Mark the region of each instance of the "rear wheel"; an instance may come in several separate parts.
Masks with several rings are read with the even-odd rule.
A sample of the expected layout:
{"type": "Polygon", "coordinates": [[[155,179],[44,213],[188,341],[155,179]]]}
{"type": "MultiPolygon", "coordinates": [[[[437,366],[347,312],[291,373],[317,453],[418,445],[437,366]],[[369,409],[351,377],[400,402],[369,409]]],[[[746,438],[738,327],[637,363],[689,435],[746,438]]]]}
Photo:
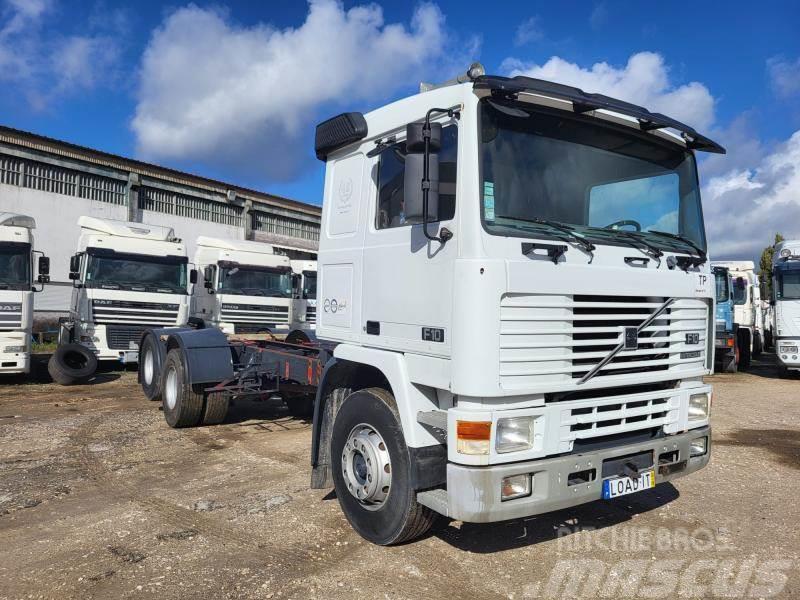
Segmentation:
{"type": "Polygon", "coordinates": [[[219,391],[206,394],[202,420],[202,425],[211,425],[218,424],[223,422],[228,412],[230,395],[226,392],[219,391]]]}
{"type": "Polygon", "coordinates": [[[734,351],[727,354],[723,358],[723,372],[728,373],[736,373],[738,370],[738,350],[734,348],[734,351]]]}
{"type": "Polygon", "coordinates": [[[177,428],[198,426],[202,417],[204,405],[204,395],[202,386],[189,384],[186,380],[186,371],[183,354],[180,348],[174,348],[168,352],[164,367],[162,395],[162,405],[165,418],[170,427],[177,428]]]}
{"type": "Polygon", "coordinates": [[[161,401],[161,371],[158,363],[156,342],[152,335],[147,334],[142,344],[139,355],[139,378],[143,392],[149,401],[161,401]]]}
{"type": "Polygon", "coordinates": [[[758,356],[762,353],[763,349],[762,339],[761,334],[756,332],[753,339],[753,345],[752,356],[758,356]]]}
{"type": "Polygon", "coordinates": [[[739,330],[737,338],[739,350],[739,369],[746,370],[750,367],[751,359],[751,338],[749,330],[739,330]]]}
{"type": "Polygon", "coordinates": [[[409,452],[405,443],[393,396],[379,387],[352,392],[344,401],[334,421],[331,443],[331,459],[334,484],[338,500],[346,517],[355,530],[368,541],[380,545],[398,544],[419,537],[429,530],[436,518],[436,513],[416,502],[416,493],[411,484],[411,469],[409,452]]]}

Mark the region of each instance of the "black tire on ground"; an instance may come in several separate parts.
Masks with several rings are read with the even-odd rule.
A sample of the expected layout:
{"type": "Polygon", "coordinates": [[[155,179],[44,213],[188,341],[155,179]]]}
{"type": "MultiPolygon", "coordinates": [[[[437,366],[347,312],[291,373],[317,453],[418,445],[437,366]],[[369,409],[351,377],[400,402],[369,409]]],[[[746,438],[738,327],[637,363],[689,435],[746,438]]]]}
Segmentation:
{"type": "Polygon", "coordinates": [[[768,351],[773,349],[773,338],[772,331],[768,329],[765,333],[765,347],[768,351]]]}
{"type": "Polygon", "coordinates": [[[750,332],[747,330],[739,330],[737,338],[739,346],[739,370],[745,370],[749,369],[751,362],[751,341],[750,332]]]}
{"type": "Polygon", "coordinates": [[[370,542],[380,545],[398,544],[419,537],[428,531],[436,520],[437,514],[418,503],[410,479],[410,461],[394,399],[390,393],[380,388],[370,388],[353,392],[344,401],[335,419],[331,442],[331,462],[335,491],[344,514],[356,532],[370,542]],[[355,492],[362,492],[367,497],[361,500],[355,496],[355,492]],[[390,474],[389,485],[383,485],[386,479],[383,473],[390,474]],[[359,448],[357,439],[367,440],[359,448]],[[365,426],[370,433],[364,437],[365,426]],[[362,454],[366,444],[371,446],[362,454]],[[353,438],[358,432],[363,437],[353,438]],[[385,462],[387,452],[389,461],[385,462]]]}
{"type": "Polygon", "coordinates": [[[161,370],[158,364],[158,349],[156,346],[157,342],[152,335],[148,334],[145,338],[140,349],[138,366],[142,390],[147,399],[153,401],[161,401],[162,397],[161,380],[161,370]]]}
{"type": "Polygon", "coordinates": [[[762,337],[760,333],[756,332],[754,335],[753,342],[752,356],[758,356],[762,353],[763,349],[762,337]]]}
{"type": "Polygon", "coordinates": [[[215,425],[223,422],[228,412],[230,396],[227,392],[212,392],[205,395],[205,404],[203,410],[202,425],[215,425]]]}
{"type": "Polygon", "coordinates": [[[182,350],[177,347],[168,352],[164,367],[162,378],[162,403],[164,416],[169,426],[175,428],[198,426],[202,418],[204,405],[204,397],[203,386],[197,385],[193,386],[186,381],[186,372],[182,350]]]}
{"type": "Polygon", "coordinates": [[[70,343],[58,346],[48,362],[48,372],[54,381],[62,385],[70,385],[83,382],[90,378],[97,370],[97,359],[91,350],[80,344],[70,343]]]}
{"type": "Polygon", "coordinates": [[[734,349],[734,352],[727,354],[723,357],[723,367],[722,371],[725,373],[736,373],[738,370],[737,353],[734,349]]]}

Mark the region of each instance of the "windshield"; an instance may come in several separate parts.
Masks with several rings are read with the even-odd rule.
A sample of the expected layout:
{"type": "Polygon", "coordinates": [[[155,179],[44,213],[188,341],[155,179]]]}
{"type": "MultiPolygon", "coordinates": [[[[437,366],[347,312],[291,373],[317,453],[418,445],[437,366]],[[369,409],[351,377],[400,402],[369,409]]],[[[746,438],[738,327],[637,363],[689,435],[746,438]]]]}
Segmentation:
{"type": "Polygon", "coordinates": [[[716,302],[719,303],[727,302],[730,298],[729,285],[729,280],[728,271],[719,269],[721,270],[715,270],[716,290],[716,302]]]}
{"type": "Polygon", "coordinates": [[[85,284],[88,288],[121,289],[162,293],[175,293],[186,294],[187,279],[186,281],[187,261],[186,257],[161,257],[132,254],[112,253],[100,255],[89,252],[85,284]]]}
{"type": "Polygon", "coordinates": [[[9,242],[0,245],[0,289],[5,289],[24,290],[29,289],[31,281],[30,270],[30,254],[31,248],[29,244],[23,243],[9,242]]]}
{"type": "Polygon", "coordinates": [[[303,282],[302,299],[316,299],[317,272],[303,271],[303,282]]]}
{"type": "Polygon", "coordinates": [[[691,253],[691,246],[680,240],[649,232],[663,232],[684,237],[702,249],[706,247],[695,161],[692,154],[670,142],[646,138],[623,127],[520,103],[506,104],[484,98],[481,105],[482,210],[486,230],[494,235],[537,237],[547,236],[547,228],[530,221],[547,220],[574,226],[577,233],[600,243],[626,244],[616,230],[623,230],[664,249],[691,253]]]}
{"type": "Polygon", "coordinates": [[[800,265],[793,265],[790,267],[780,267],[776,268],[776,277],[777,281],[776,292],[776,298],[784,300],[795,299],[800,299],[800,265]]]}
{"type": "Polygon", "coordinates": [[[219,288],[221,293],[259,296],[282,297],[292,297],[292,280],[290,268],[280,269],[266,267],[248,266],[232,266],[220,267],[219,288]]]}

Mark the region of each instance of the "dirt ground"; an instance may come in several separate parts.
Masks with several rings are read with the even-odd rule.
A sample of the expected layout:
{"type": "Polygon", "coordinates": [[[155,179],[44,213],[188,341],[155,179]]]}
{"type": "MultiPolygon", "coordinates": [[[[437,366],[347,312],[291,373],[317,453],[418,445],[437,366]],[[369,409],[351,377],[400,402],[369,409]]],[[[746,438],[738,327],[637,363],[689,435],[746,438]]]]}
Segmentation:
{"type": "Polygon", "coordinates": [[[527,519],[487,525],[447,523],[422,540],[394,548],[379,548],[362,541],[349,527],[332,492],[309,489],[310,422],[289,417],[281,403],[237,404],[223,425],[176,431],[167,426],[157,404],[144,400],[133,372],[103,372],[93,384],[68,388],[46,383],[11,382],[0,386],[0,598],[372,598],[697,597],[800,597],[800,483],[800,379],[782,379],[768,355],[750,373],[714,376],[712,460],[706,470],[646,492],[527,519]]]}

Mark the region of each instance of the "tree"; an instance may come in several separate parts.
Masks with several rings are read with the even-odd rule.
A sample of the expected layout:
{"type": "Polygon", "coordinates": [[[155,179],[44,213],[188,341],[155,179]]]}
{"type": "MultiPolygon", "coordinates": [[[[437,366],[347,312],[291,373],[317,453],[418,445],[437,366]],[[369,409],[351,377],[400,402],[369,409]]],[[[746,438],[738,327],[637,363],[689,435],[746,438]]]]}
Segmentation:
{"type": "Polygon", "coordinates": [[[775,233],[774,244],[763,249],[760,260],[760,270],[759,275],[763,299],[772,299],[772,264],[775,246],[786,239],[779,233],[775,233]]]}

